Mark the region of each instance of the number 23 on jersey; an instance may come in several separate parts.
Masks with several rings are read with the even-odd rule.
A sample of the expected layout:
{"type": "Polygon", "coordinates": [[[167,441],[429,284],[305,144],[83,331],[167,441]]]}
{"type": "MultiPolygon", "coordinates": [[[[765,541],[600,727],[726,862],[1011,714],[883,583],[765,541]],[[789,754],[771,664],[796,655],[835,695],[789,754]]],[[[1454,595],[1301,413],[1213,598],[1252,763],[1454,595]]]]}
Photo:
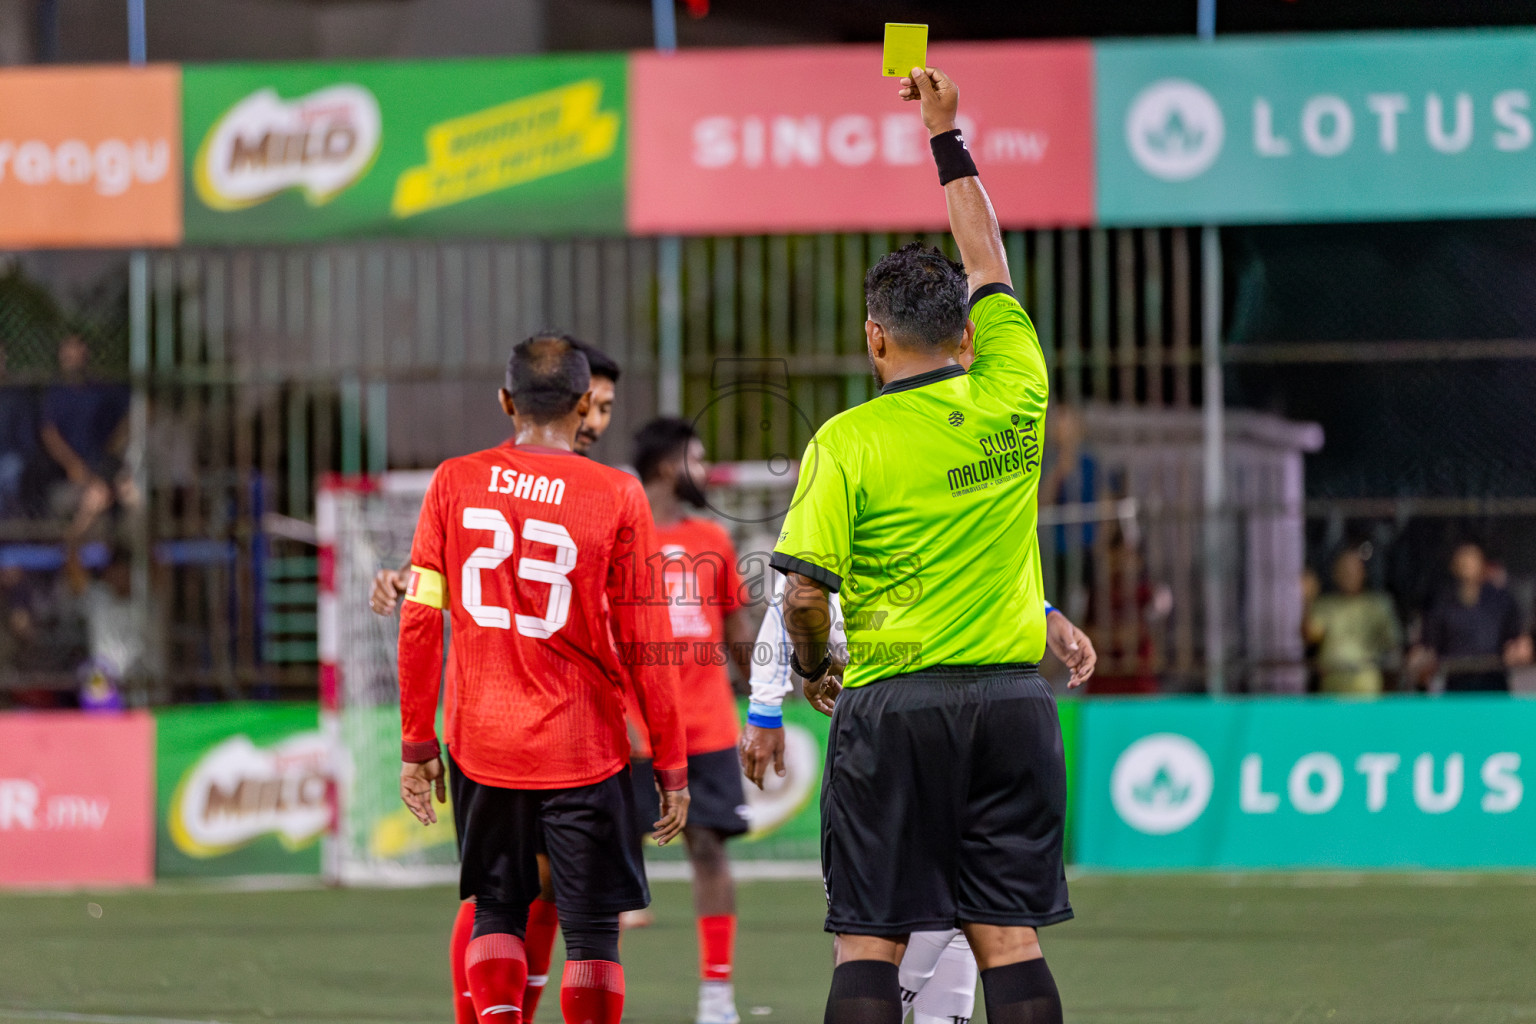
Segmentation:
{"type": "Polygon", "coordinates": [[[461,575],[460,603],[478,625],[489,628],[511,629],[515,623],[518,634],[539,639],[548,638],[561,629],[569,619],[572,587],[568,577],[576,563],[578,550],[567,529],[562,524],[531,518],[523,520],[522,538],[525,544],[544,544],[554,547],[553,560],[524,554],[515,561],[517,578],[551,586],[543,616],[515,614],[508,608],[482,602],[482,572],[498,570],[514,553],[517,538],[513,528],[501,510],[467,506],[463,511],[462,524],[466,530],[490,532],[492,543],[477,548],[464,562],[461,575]]]}

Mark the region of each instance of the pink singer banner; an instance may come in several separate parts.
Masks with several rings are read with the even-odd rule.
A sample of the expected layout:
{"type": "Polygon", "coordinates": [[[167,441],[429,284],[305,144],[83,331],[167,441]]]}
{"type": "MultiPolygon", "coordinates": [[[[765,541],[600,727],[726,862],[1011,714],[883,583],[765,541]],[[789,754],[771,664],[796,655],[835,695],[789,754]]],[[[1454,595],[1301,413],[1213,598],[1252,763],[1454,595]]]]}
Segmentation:
{"type": "MultiPolygon", "coordinates": [[[[897,100],[898,79],[880,77],[878,46],[636,53],[631,64],[631,128],[629,229],[637,234],[689,234],[858,230],[945,229],[947,214],[916,105],[897,100]]],[[[1091,44],[1075,42],[942,44],[931,47],[928,62],[949,72],[960,86],[961,124],[1004,227],[1090,223],[1094,198],[1091,44]]]]}

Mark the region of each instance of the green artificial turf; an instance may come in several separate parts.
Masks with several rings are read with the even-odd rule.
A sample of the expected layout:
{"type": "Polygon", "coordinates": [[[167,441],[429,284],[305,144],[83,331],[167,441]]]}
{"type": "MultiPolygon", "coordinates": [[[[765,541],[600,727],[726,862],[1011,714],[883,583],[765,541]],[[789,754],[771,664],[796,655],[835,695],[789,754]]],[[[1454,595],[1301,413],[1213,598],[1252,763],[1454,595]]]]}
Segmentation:
{"type": "MultiPolygon", "coordinates": [[[[1528,876],[1183,876],[1087,876],[1071,886],[1079,920],[1048,929],[1043,940],[1066,1003],[1068,1021],[1080,1024],[1224,1024],[1536,1022],[1536,880],[1528,876]]],[[[149,1024],[153,1021],[450,1024],[445,942],[455,900],[445,889],[257,892],[226,892],[164,887],[154,892],[0,896],[0,1021],[149,1024]]],[[[830,970],[830,940],[820,931],[821,895],[815,882],[753,882],[741,884],[737,989],[743,1021],[819,1023],[830,970]]],[[[692,1020],[697,964],[690,900],[683,883],[655,883],[657,924],[625,939],[629,1021],[639,1024],[686,1024],[692,1020]]],[[[558,1023],[558,1003],[551,997],[540,1010],[539,1021],[558,1023]]]]}

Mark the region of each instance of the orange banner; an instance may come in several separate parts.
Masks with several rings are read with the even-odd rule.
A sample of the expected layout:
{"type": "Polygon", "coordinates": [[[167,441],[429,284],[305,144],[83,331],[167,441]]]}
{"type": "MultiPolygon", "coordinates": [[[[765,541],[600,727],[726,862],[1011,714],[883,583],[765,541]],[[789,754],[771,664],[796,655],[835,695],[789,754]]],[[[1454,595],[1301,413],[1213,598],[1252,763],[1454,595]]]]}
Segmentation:
{"type": "Polygon", "coordinates": [[[182,238],[180,92],[180,69],[171,65],[140,68],[44,68],[8,69],[0,73],[0,249],[79,248],[176,245],[182,238]]]}

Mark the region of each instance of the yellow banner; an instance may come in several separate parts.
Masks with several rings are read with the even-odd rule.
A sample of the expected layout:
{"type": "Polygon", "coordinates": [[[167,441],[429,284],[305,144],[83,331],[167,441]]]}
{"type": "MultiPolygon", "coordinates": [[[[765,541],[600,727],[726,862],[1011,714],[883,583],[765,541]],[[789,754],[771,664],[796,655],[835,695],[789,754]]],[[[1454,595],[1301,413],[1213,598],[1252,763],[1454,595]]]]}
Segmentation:
{"type": "Polygon", "coordinates": [[[405,218],[549,176],[610,157],[616,145],[620,126],[619,113],[599,110],[603,84],[595,77],[433,125],[425,134],[428,163],[406,170],[397,181],[391,208],[394,217],[405,218]]]}

